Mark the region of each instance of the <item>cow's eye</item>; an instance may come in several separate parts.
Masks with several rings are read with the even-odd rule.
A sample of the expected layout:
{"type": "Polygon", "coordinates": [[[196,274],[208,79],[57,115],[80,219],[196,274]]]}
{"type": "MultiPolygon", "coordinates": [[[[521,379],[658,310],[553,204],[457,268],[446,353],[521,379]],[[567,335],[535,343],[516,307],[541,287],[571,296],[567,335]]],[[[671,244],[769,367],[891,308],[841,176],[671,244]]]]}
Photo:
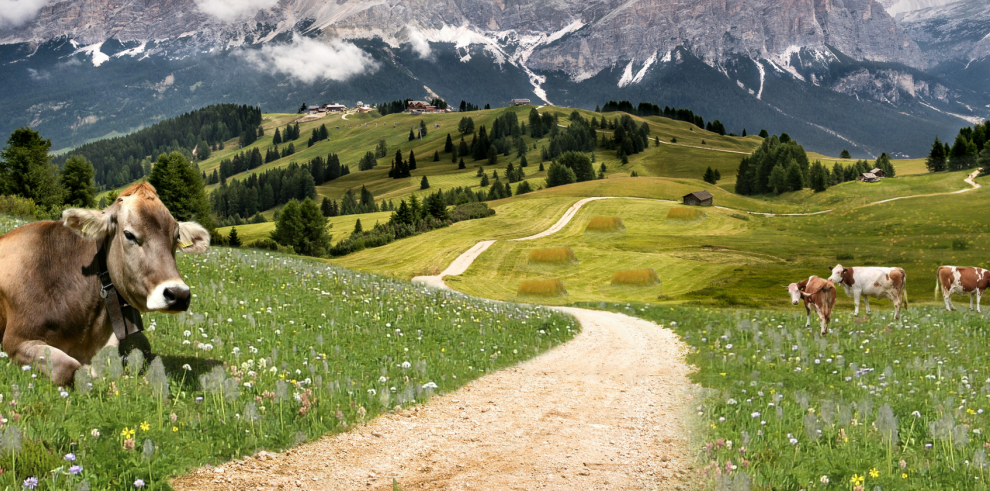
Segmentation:
{"type": "Polygon", "coordinates": [[[129,241],[135,243],[137,243],[137,239],[133,233],[129,231],[125,230],[124,233],[125,238],[129,241]]]}

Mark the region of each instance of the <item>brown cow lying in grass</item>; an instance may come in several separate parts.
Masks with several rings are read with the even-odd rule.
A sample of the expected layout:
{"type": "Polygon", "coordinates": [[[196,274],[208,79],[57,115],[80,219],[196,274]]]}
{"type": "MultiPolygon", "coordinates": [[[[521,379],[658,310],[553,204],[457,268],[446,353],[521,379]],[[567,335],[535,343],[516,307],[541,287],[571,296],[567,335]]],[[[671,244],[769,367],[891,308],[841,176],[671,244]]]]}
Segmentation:
{"type": "Polygon", "coordinates": [[[115,202],[104,210],[70,209],[63,212],[63,221],[43,221],[24,225],[0,237],[0,328],[3,350],[19,364],[35,364],[57,384],[66,385],[72,382],[75,371],[92,359],[101,348],[118,343],[101,296],[102,285],[98,275],[99,254],[104,253],[107,270],[120,299],[140,311],[181,312],[189,307],[190,289],[180,278],[175,259],[176,248],[188,253],[204,252],[211,241],[206,229],[194,222],[176,222],[151,185],[142,182],[125,190],[115,202]]]}
{"type": "Polygon", "coordinates": [[[812,276],[800,282],[790,284],[787,288],[791,296],[792,304],[796,305],[802,299],[806,308],[807,318],[806,327],[810,327],[810,315],[812,306],[820,317],[821,335],[826,335],[829,331],[830,320],[836,297],[836,290],[833,282],[816,276],[812,276]]]}

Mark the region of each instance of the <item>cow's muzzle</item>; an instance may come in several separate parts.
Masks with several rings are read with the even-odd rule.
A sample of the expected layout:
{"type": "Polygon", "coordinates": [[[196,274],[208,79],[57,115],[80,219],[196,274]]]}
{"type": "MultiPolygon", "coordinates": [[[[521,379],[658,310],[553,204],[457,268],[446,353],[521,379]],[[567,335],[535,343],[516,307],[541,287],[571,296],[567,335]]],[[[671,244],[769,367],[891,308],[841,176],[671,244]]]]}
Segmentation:
{"type": "Polygon", "coordinates": [[[189,287],[181,281],[170,281],[158,285],[149,296],[147,302],[147,307],[149,311],[181,312],[187,310],[190,304],[191,295],[189,287]]]}

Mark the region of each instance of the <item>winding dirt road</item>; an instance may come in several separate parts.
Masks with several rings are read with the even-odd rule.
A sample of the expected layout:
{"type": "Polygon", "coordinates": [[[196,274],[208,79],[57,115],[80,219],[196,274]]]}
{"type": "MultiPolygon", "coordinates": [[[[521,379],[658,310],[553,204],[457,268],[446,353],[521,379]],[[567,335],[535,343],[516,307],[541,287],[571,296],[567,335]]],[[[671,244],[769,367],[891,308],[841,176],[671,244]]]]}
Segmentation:
{"type": "MultiPolygon", "coordinates": [[[[394,478],[404,490],[510,490],[686,489],[693,475],[689,424],[696,388],[687,378],[692,369],[683,361],[688,348],[673,332],[653,323],[621,314],[574,308],[557,308],[579,320],[582,330],[573,340],[520,365],[485,376],[452,393],[437,397],[422,405],[380,417],[346,433],[329,436],[281,454],[264,453],[215,468],[203,468],[173,481],[176,490],[391,490],[394,478]]],[[[447,288],[442,276],[462,274],[494,241],[482,241],[460,256],[441,275],[414,278],[414,282],[438,288],[447,288]]],[[[585,203],[603,198],[590,198],[577,202],[555,226],[540,234],[518,240],[534,239],[560,231],[585,203]]]]}

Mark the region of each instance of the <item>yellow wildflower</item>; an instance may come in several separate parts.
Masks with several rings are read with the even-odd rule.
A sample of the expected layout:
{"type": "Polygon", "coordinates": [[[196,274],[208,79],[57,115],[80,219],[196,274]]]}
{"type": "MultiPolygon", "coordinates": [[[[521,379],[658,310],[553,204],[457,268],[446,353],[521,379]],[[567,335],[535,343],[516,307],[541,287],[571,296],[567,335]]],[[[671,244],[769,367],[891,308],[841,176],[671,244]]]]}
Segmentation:
{"type": "Polygon", "coordinates": [[[901,475],[902,479],[907,479],[908,475],[906,473],[902,473],[901,475]]]}
{"type": "Polygon", "coordinates": [[[870,477],[875,478],[879,477],[879,472],[876,468],[872,468],[869,473],[870,477]]]}
{"type": "Polygon", "coordinates": [[[125,440],[127,439],[131,439],[133,438],[135,434],[135,430],[133,430],[127,427],[126,427],[122,430],[121,435],[125,440]]]}
{"type": "Polygon", "coordinates": [[[178,427],[174,426],[173,425],[172,430],[173,432],[177,432],[179,431],[178,427]]]}
{"type": "Polygon", "coordinates": [[[150,424],[146,421],[141,423],[140,428],[143,431],[149,431],[150,429],[150,424]]]}
{"type": "Polygon", "coordinates": [[[865,476],[860,476],[856,474],[854,474],[851,479],[850,482],[855,486],[857,486],[862,485],[865,480],[865,476]]]}

